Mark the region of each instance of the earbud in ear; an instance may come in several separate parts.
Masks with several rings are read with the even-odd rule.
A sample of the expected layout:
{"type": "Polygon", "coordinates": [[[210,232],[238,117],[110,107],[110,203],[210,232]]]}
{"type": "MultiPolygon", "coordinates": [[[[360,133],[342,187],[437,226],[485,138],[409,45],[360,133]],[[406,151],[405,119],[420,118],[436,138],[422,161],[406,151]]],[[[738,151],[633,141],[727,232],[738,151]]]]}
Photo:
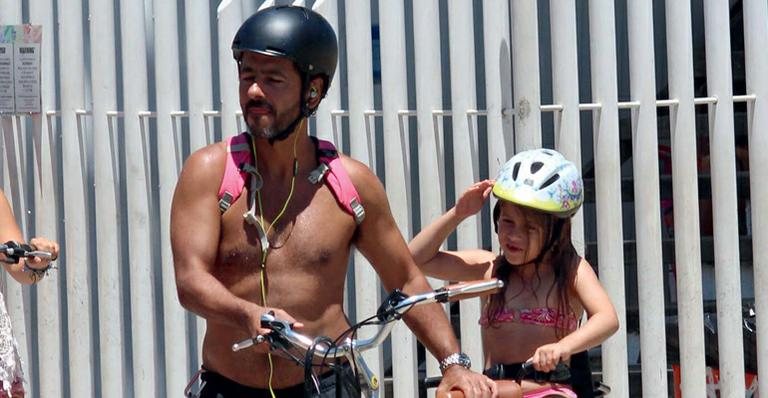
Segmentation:
{"type": "Polygon", "coordinates": [[[314,86],[310,88],[309,98],[316,98],[318,95],[317,89],[314,86]]]}

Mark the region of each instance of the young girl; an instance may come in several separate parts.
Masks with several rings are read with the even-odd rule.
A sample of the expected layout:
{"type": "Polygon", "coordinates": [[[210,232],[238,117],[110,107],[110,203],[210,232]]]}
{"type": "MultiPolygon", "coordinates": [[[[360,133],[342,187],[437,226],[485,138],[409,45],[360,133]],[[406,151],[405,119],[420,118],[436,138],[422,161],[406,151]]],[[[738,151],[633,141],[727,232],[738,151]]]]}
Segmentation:
{"type": "Polygon", "coordinates": [[[537,149],[518,153],[503,166],[496,181],[487,180],[474,184],[459,199],[454,207],[424,229],[410,242],[409,247],[417,263],[427,275],[445,280],[458,281],[495,277],[506,282],[503,290],[483,300],[483,312],[480,320],[485,354],[486,375],[495,379],[514,379],[524,362],[532,361],[539,380],[560,381],[554,371],[559,362],[569,363],[572,356],[583,359],[582,366],[571,362],[572,378],[566,382],[574,387],[559,387],[544,393],[567,397],[586,396],[591,396],[592,384],[587,371],[583,387],[577,387],[576,371],[586,365],[586,350],[601,343],[618,329],[618,320],[613,306],[589,263],[578,255],[571,241],[571,218],[583,202],[583,184],[577,168],[555,150],[537,149]],[[502,252],[498,254],[483,250],[439,251],[440,245],[461,221],[480,210],[492,191],[498,200],[492,213],[502,252]],[[589,318],[583,325],[578,324],[584,310],[589,318]]]}

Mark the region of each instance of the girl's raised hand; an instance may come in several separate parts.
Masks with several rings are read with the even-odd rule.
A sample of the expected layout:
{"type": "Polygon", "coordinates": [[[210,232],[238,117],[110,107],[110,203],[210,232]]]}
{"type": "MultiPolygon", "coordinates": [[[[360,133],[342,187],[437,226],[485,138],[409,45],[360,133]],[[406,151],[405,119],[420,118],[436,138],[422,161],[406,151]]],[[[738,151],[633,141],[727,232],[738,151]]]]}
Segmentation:
{"type": "Polygon", "coordinates": [[[483,180],[472,185],[468,188],[465,191],[458,199],[455,206],[456,215],[462,218],[465,218],[475,214],[481,210],[485,202],[489,196],[493,188],[494,180],[483,180]]]}

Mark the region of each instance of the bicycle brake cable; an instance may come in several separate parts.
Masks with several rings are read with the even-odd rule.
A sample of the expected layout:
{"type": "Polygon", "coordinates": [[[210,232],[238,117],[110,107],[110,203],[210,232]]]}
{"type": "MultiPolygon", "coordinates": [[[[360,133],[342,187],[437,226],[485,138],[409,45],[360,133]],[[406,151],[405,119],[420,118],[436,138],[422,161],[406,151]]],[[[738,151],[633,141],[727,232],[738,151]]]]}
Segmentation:
{"type": "Polygon", "coordinates": [[[336,347],[334,342],[329,338],[325,336],[319,336],[314,339],[312,344],[306,351],[304,361],[304,388],[305,396],[312,396],[312,386],[310,383],[310,379],[313,385],[315,390],[319,395],[320,391],[320,387],[318,379],[313,370],[314,362],[313,360],[317,346],[324,343],[327,347],[322,363],[320,366],[322,371],[323,364],[325,363],[325,358],[330,351],[336,347]]]}

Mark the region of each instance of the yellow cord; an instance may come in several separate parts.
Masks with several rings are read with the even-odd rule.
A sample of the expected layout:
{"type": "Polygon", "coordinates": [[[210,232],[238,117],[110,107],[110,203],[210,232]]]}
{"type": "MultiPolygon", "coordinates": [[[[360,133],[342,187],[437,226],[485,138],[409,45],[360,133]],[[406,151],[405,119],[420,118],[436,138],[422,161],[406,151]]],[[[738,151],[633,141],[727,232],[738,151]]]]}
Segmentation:
{"type": "MultiPolygon", "coordinates": [[[[298,174],[298,162],[296,152],[296,145],[298,134],[295,135],[293,146],[293,153],[294,157],[293,172],[289,194],[280,211],[274,219],[266,231],[263,224],[265,224],[260,189],[256,191],[260,218],[259,223],[262,231],[264,231],[267,242],[272,228],[284,214],[291,199],[294,191],[296,174],[298,174]]],[[[269,248],[262,248],[261,270],[260,273],[262,302],[263,307],[267,307],[266,289],[265,281],[266,261],[269,248]]],[[[268,384],[270,393],[272,398],[276,398],[272,384],[274,371],[274,367],[271,353],[267,352],[270,371],[269,372],[268,384]]],[[[257,158],[257,154],[255,146],[255,139],[252,139],[251,141],[254,158],[254,166],[258,168],[257,158]]],[[[302,119],[299,129],[303,124],[305,119],[302,119]]]]}
{"type": "MultiPolygon", "coordinates": [[[[259,222],[263,232],[264,230],[267,241],[269,238],[269,234],[276,223],[283,215],[293,195],[295,184],[295,179],[298,172],[298,162],[296,152],[296,146],[298,135],[297,133],[294,140],[293,147],[294,160],[293,167],[293,172],[289,194],[280,211],[276,217],[275,217],[267,230],[265,230],[264,225],[265,224],[260,190],[257,190],[257,198],[259,209],[260,220],[259,222]]],[[[269,250],[262,249],[262,259],[261,263],[263,269],[266,264],[266,258],[269,250]]],[[[254,164],[257,164],[257,157],[255,145],[255,140],[251,140],[254,156],[254,164]]],[[[303,124],[305,119],[302,119],[299,129],[303,124]]]]}
{"type": "MultiPolygon", "coordinates": [[[[270,393],[272,398],[276,398],[272,385],[274,367],[272,358],[271,353],[267,353],[269,365],[269,372],[268,385],[270,393]]],[[[260,272],[261,286],[261,290],[263,306],[266,307],[266,300],[265,279],[265,269],[266,268],[262,267],[260,272]]]]}

